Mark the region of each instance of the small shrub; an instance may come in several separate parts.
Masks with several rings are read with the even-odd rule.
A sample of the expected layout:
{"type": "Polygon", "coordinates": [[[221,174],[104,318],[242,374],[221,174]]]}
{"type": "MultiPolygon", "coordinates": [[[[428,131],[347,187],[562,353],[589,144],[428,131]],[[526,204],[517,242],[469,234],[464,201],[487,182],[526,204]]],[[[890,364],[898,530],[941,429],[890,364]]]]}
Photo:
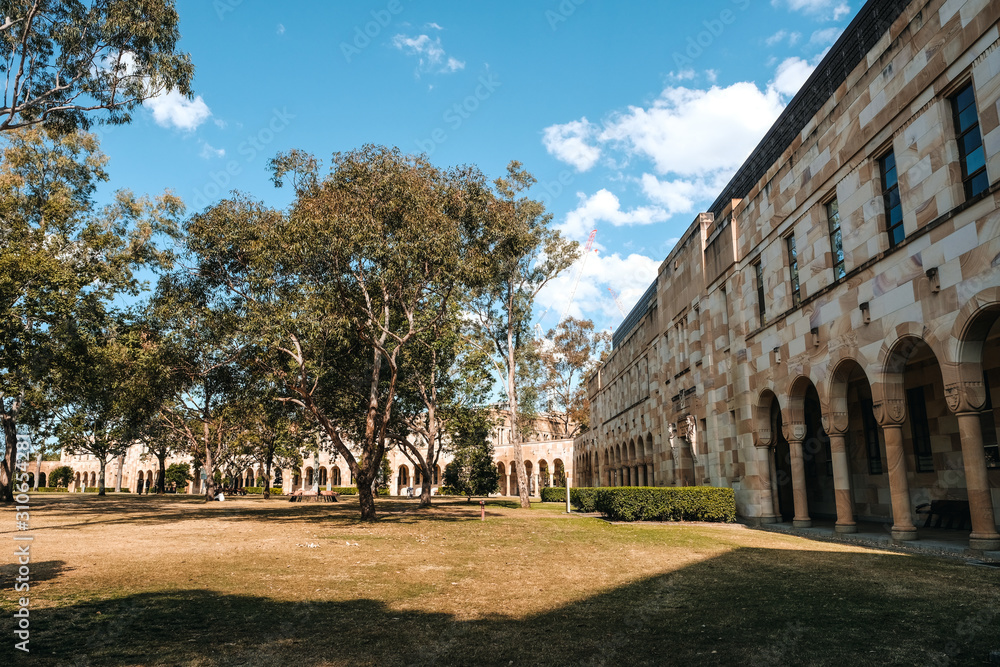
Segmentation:
{"type": "MultiPolygon", "coordinates": [[[[260,495],[264,493],[264,487],[245,487],[247,494],[252,495],[260,495]]],[[[271,487],[269,491],[270,495],[282,495],[282,487],[271,487]]]]}
{"type": "Polygon", "coordinates": [[[594,489],[594,508],[612,520],[625,521],[683,521],[734,522],[736,518],[735,496],[732,489],[712,487],[606,487],[594,489]]]}
{"type": "MultiPolygon", "coordinates": [[[[64,487],[39,487],[36,492],[45,493],[68,493],[68,488],[64,487]]],[[[32,489],[31,493],[35,493],[36,491],[32,489]]]]}
{"type": "MultiPolygon", "coordinates": [[[[545,487],[541,489],[541,494],[540,494],[542,502],[558,502],[565,503],[566,499],[566,491],[564,487],[545,487]]],[[[572,497],[572,489],[571,491],[571,499],[572,497]]]]}
{"type": "Polygon", "coordinates": [[[570,491],[570,498],[572,505],[581,511],[587,513],[592,513],[596,511],[595,500],[597,488],[587,487],[573,488],[570,491]]]}
{"type": "Polygon", "coordinates": [[[340,495],[357,495],[358,493],[357,487],[350,486],[352,487],[331,487],[331,491],[332,491],[340,495]]]}
{"type": "Polygon", "coordinates": [[[388,488],[379,488],[377,494],[379,496],[386,496],[386,497],[390,495],[390,489],[388,488]]]}

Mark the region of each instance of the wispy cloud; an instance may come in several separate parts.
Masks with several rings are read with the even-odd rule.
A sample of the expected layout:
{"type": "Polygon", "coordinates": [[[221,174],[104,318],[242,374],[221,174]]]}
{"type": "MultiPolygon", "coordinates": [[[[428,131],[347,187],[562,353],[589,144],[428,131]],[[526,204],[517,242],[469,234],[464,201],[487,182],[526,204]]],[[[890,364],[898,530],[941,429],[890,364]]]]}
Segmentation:
{"type": "Polygon", "coordinates": [[[143,104],[152,112],[155,123],[163,127],[172,127],[191,132],[212,116],[212,112],[201,96],[189,99],[176,90],[172,90],[167,93],[147,100],[143,104]]]}
{"type": "Polygon", "coordinates": [[[401,33],[393,37],[393,46],[409,56],[418,57],[418,73],[452,73],[465,68],[465,63],[453,57],[447,55],[442,45],[440,37],[431,38],[427,33],[412,37],[401,33]]]}
{"type": "Polygon", "coordinates": [[[772,0],[771,5],[777,7],[785,7],[792,11],[796,11],[811,15],[822,20],[839,20],[851,12],[851,6],[841,0],[772,0]]]}

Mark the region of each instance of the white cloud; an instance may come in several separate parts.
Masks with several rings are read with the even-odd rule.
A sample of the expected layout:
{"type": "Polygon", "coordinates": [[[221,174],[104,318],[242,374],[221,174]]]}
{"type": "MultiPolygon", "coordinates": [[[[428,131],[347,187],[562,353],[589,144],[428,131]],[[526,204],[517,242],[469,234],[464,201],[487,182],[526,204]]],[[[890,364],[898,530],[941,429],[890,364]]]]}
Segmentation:
{"type": "MultiPolygon", "coordinates": [[[[441,73],[452,73],[464,68],[465,63],[447,55],[442,45],[440,37],[432,38],[425,34],[414,37],[398,34],[393,39],[393,46],[410,56],[418,56],[418,72],[441,73]]],[[[439,30],[441,27],[434,24],[439,30]]]]}
{"type": "Polygon", "coordinates": [[[435,22],[430,22],[425,25],[426,28],[428,28],[440,31],[444,28],[435,22]]]}
{"type": "Polygon", "coordinates": [[[549,153],[559,159],[573,166],[579,171],[587,171],[597,162],[600,156],[600,149],[587,143],[595,136],[596,128],[584,117],[579,120],[548,127],[543,131],[543,144],[549,153]]]}
{"type": "Polygon", "coordinates": [[[585,237],[600,221],[607,222],[615,226],[642,225],[666,221],[669,216],[663,208],[656,206],[642,206],[623,212],[619,198],[605,188],[588,197],[582,193],[578,193],[580,202],[577,208],[567,214],[565,219],[559,227],[569,238],[579,239],[585,237]]]}
{"type": "Polygon", "coordinates": [[[200,157],[207,160],[215,158],[220,158],[224,157],[226,153],[225,149],[216,149],[208,143],[203,141],[202,144],[202,149],[200,153],[200,157]]]}
{"type": "Polygon", "coordinates": [[[809,44],[815,46],[828,46],[834,43],[839,38],[843,31],[841,28],[833,27],[815,31],[810,37],[809,44]]]}
{"type": "Polygon", "coordinates": [[[729,169],[713,173],[711,177],[686,179],[679,178],[662,180],[651,174],[643,174],[640,180],[644,194],[650,199],[666,209],[668,217],[677,214],[688,214],[694,212],[696,202],[714,199],[725,186],[730,175],[729,169]]]}
{"type": "Polygon", "coordinates": [[[840,0],[772,0],[771,5],[777,7],[786,7],[792,11],[797,11],[816,16],[822,19],[838,20],[847,15],[851,12],[851,8],[847,3],[840,0]]]}
{"type": "Polygon", "coordinates": [[[775,33],[765,39],[765,44],[768,46],[772,46],[787,41],[790,46],[794,46],[801,38],[801,33],[797,32],[789,32],[782,29],[775,33]]]}
{"type": "Polygon", "coordinates": [[[598,321],[620,322],[622,317],[608,288],[615,289],[626,311],[634,305],[656,277],[659,265],[662,260],[635,253],[623,257],[618,253],[605,256],[592,251],[584,262],[582,258],[545,287],[537,297],[539,312],[548,312],[542,324],[544,330],[554,326],[565,310],[568,316],[589,318],[598,321]],[[575,283],[577,287],[572,303],[567,302],[575,283]],[[581,262],[584,269],[580,273],[581,262]]]}
{"type": "Polygon", "coordinates": [[[792,57],[784,60],[778,65],[772,86],[774,90],[785,96],[793,96],[802,86],[815,69],[815,65],[797,57],[792,57]]]}
{"type": "Polygon", "coordinates": [[[628,111],[614,115],[606,124],[598,139],[620,146],[629,153],[642,155],[652,160],[658,172],[702,176],[721,169],[735,169],[747,156],[781,111],[782,103],[778,92],[770,88],[763,92],[750,82],[740,82],[724,88],[713,86],[707,90],[668,86],[650,108],[630,107],[628,111]]]}
{"type": "Polygon", "coordinates": [[[194,130],[211,116],[212,112],[201,96],[197,96],[192,101],[188,99],[174,88],[167,93],[147,100],[143,103],[152,112],[155,122],[162,127],[172,127],[188,131],[194,130]]]}

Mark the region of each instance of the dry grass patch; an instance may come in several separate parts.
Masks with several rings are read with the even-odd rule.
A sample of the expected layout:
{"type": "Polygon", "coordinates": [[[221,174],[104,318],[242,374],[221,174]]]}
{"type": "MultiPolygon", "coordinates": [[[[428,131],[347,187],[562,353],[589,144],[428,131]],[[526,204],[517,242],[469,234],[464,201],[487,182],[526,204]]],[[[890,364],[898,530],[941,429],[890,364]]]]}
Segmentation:
{"type": "MultiPolygon", "coordinates": [[[[712,664],[917,664],[950,658],[953,664],[982,662],[999,647],[997,571],[945,560],[888,553],[727,526],[612,526],[600,520],[566,516],[558,503],[523,511],[491,501],[486,523],[479,521],[479,504],[447,499],[422,512],[410,501],[380,501],[381,522],[371,525],[358,522],[356,501],[309,505],[251,497],[211,504],[183,496],[123,497],[36,497],[32,513],[33,561],[31,664],[151,665],[642,664],[690,661],[712,664]]],[[[14,610],[9,596],[2,602],[5,616],[14,610]]],[[[5,511],[3,525],[13,526],[13,515],[5,511]]]]}

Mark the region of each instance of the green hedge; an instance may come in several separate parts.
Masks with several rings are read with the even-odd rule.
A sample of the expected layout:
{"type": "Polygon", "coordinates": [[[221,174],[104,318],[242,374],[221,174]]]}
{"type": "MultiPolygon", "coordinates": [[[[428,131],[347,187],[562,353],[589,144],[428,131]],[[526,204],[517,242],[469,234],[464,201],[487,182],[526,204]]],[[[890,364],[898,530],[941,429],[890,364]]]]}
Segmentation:
{"type": "Polygon", "coordinates": [[[594,489],[594,508],[610,519],[620,521],[683,521],[736,522],[735,496],[732,489],[712,487],[606,487],[594,489]]]}
{"type": "Polygon", "coordinates": [[[357,495],[358,491],[357,487],[351,486],[346,487],[331,487],[331,491],[332,491],[341,495],[357,495]]]}
{"type": "MultiPolygon", "coordinates": [[[[247,494],[254,495],[262,495],[264,492],[264,487],[245,487],[247,494]]],[[[271,487],[269,491],[271,495],[282,495],[282,487],[271,487]]]]}
{"type": "Polygon", "coordinates": [[[597,488],[587,487],[571,488],[570,494],[570,498],[572,505],[582,512],[592,513],[597,511],[595,506],[597,488]]]}
{"type": "MultiPolygon", "coordinates": [[[[542,502],[558,502],[565,503],[566,499],[566,491],[564,487],[543,487],[540,496],[542,502]]],[[[571,491],[571,499],[572,497],[572,489],[571,491]]]]}
{"type": "Polygon", "coordinates": [[[32,489],[31,493],[39,492],[44,493],[68,493],[68,487],[40,487],[36,490],[32,489]]]}

